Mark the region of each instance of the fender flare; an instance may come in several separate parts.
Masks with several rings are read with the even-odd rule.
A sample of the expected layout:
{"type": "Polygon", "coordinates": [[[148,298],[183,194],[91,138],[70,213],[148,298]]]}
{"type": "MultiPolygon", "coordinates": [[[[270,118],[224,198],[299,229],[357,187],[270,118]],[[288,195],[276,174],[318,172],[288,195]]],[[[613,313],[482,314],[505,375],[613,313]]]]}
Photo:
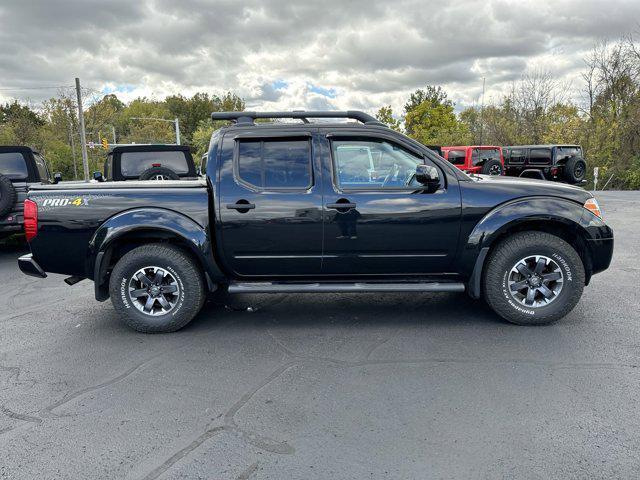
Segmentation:
{"type": "Polygon", "coordinates": [[[534,222],[551,222],[560,223],[587,239],[593,237],[588,229],[589,223],[584,221],[586,211],[579,203],[562,198],[554,197],[527,197],[510,201],[500,205],[488,212],[475,226],[462,249],[459,263],[460,267],[473,265],[473,269],[470,273],[467,291],[472,298],[479,298],[481,294],[481,281],[484,264],[490,249],[497,239],[508,230],[519,225],[534,222]]]}
{"type": "Polygon", "coordinates": [[[86,267],[89,278],[94,278],[96,297],[100,301],[108,299],[108,288],[103,287],[110,249],[114,242],[129,234],[142,231],[155,231],[170,235],[179,239],[188,247],[190,252],[197,258],[201,265],[210,290],[215,290],[214,284],[226,278],[219,267],[213,255],[213,248],[211,236],[207,230],[190,218],[176,211],[154,207],[150,208],[138,208],[122,212],[111,217],[98,228],[89,242],[90,252],[86,267]]]}

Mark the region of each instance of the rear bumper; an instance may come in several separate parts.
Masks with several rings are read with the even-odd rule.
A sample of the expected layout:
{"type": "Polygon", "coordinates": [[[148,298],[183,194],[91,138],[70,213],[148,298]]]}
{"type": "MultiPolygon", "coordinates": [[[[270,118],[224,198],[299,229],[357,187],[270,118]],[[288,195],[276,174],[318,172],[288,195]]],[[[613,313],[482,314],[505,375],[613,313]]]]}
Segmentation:
{"type": "Polygon", "coordinates": [[[21,256],[18,260],[18,265],[20,269],[24,274],[41,278],[45,278],[48,276],[46,274],[36,261],[33,258],[32,254],[28,254],[21,256]]]}

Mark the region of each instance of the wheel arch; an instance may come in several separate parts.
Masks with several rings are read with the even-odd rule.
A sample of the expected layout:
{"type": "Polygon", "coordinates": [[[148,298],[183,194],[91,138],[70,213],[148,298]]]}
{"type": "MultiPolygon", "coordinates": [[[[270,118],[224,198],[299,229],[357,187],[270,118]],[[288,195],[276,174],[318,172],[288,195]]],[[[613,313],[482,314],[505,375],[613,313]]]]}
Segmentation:
{"type": "Polygon", "coordinates": [[[563,239],[575,249],[582,260],[585,271],[585,284],[588,285],[593,272],[593,261],[586,241],[592,237],[583,221],[585,209],[576,202],[564,199],[540,197],[533,199],[523,199],[504,204],[485,215],[476,225],[468,239],[461,256],[461,265],[473,265],[473,269],[470,273],[468,284],[468,292],[474,298],[480,298],[481,281],[486,259],[491,250],[505,238],[516,233],[526,231],[542,231],[563,239]]]}
{"type": "Polygon", "coordinates": [[[108,287],[110,272],[117,261],[129,251],[139,246],[151,243],[167,243],[177,246],[186,252],[199,265],[209,290],[215,290],[216,283],[225,277],[214,259],[212,240],[207,230],[185,215],[171,210],[159,208],[146,208],[126,211],[112,217],[101,225],[94,234],[90,242],[91,253],[86,266],[89,278],[94,278],[96,300],[104,301],[109,298],[108,287]]]}

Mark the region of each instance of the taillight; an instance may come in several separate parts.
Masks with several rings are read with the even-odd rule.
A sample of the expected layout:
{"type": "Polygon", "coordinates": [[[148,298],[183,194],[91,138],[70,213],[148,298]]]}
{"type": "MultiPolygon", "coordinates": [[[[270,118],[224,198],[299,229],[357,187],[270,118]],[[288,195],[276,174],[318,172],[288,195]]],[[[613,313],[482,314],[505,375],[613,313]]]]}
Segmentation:
{"type": "Polygon", "coordinates": [[[29,241],[36,237],[38,230],[38,212],[37,205],[33,200],[26,199],[24,202],[24,228],[26,240],[29,241]]]}

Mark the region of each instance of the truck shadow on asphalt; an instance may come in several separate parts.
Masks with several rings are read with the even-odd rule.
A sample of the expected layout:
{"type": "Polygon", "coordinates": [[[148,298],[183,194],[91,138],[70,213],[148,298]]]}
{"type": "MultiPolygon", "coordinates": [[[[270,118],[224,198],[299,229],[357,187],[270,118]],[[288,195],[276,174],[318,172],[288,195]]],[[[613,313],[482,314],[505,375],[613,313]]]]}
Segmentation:
{"type": "Polygon", "coordinates": [[[184,328],[189,331],[204,331],[224,323],[231,323],[234,328],[260,328],[260,324],[291,328],[320,327],[337,327],[357,324],[364,329],[379,326],[392,326],[406,324],[450,325],[461,324],[481,324],[508,325],[482,301],[473,300],[465,294],[428,294],[380,293],[376,294],[282,294],[260,295],[228,295],[208,302],[194,320],[184,328]]]}

